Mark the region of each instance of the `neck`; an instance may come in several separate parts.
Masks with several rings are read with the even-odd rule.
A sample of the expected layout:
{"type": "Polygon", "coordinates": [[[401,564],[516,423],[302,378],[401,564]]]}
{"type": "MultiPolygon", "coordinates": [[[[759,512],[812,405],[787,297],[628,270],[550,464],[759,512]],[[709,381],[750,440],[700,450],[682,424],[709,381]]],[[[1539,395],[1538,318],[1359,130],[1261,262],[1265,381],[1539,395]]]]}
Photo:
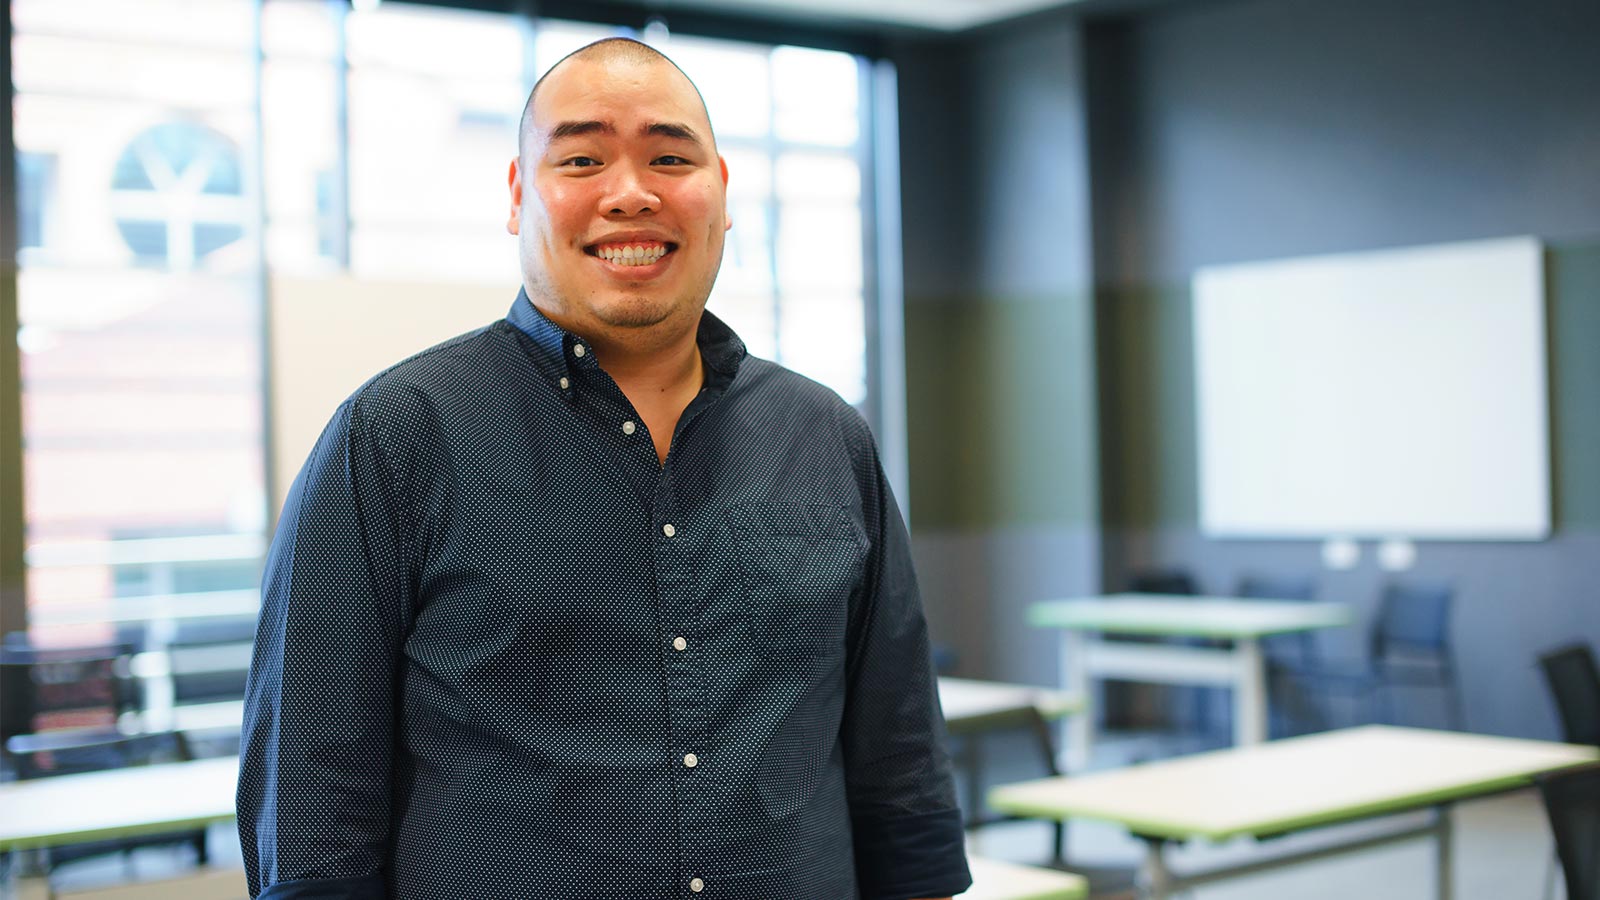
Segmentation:
{"type": "Polygon", "coordinates": [[[703,363],[696,340],[701,313],[659,323],[654,327],[645,329],[585,327],[581,324],[564,322],[560,316],[545,311],[547,317],[570,332],[581,335],[593,353],[595,361],[611,378],[633,406],[649,430],[659,460],[664,464],[669,454],[671,440],[682,413],[704,385],[703,363]]]}
{"type": "Polygon", "coordinates": [[[596,361],[635,405],[650,404],[655,398],[670,397],[686,393],[691,396],[700,389],[703,379],[702,363],[696,339],[696,330],[692,329],[683,334],[666,340],[657,339],[646,342],[618,341],[599,336],[590,338],[596,361]]]}

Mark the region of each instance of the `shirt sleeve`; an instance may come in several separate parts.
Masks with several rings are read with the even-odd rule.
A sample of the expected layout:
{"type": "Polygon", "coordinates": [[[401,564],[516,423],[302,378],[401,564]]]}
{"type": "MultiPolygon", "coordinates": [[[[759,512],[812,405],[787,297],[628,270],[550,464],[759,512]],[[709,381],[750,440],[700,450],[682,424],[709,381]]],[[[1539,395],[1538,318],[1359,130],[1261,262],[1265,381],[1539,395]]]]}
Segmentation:
{"type": "Polygon", "coordinates": [[[908,534],[868,434],[861,435],[867,450],[856,474],[862,486],[863,516],[870,545],[865,576],[852,608],[846,678],[848,691],[841,737],[844,754],[858,881],[863,900],[903,900],[954,895],[972,885],[965,857],[961,812],[956,801],[925,620],[910,555],[908,534]]]}
{"type": "Polygon", "coordinates": [[[397,663],[411,592],[407,547],[390,464],[364,422],[356,400],[341,406],[292,486],[269,554],[263,580],[263,601],[247,687],[237,802],[239,829],[251,896],[282,900],[367,900],[387,896],[384,871],[389,841],[397,663]]]}

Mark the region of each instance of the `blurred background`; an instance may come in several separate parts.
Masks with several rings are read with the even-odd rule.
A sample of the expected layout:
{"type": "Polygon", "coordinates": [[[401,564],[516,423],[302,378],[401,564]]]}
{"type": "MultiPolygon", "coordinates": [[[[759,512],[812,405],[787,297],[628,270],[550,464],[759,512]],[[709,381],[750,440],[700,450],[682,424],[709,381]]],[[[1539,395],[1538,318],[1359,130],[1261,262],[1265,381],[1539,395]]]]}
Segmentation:
{"type": "MultiPolygon", "coordinates": [[[[0,154],[0,332],[0,442],[0,635],[27,652],[98,646],[117,687],[51,706],[6,691],[5,737],[79,725],[188,733],[191,755],[231,753],[264,555],[284,491],[334,404],[383,364],[503,315],[520,284],[514,239],[505,233],[506,177],[522,103],[534,80],[565,53],[605,35],[637,36],[665,50],[702,89],[729,169],[733,228],[711,306],[752,349],[825,383],[867,415],[910,521],[927,610],[946,673],[1037,684],[1057,683],[1056,635],[1027,626],[1028,605],[1142,586],[1231,595],[1250,576],[1287,577],[1353,609],[1356,625],[1316,636],[1324,656],[1362,658],[1386,590],[1397,581],[1448,586],[1456,697],[1402,698],[1397,720],[1449,724],[1459,702],[1466,730],[1543,739],[1561,735],[1533,660],[1553,644],[1600,640],[1600,25],[1593,0],[1026,0],[851,3],[785,0],[405,3],[350,0],[11,0],[5,41],[12,109],[0,154]],[[1194,275],[1218,266],[1523,236],[1539,246],[1546,520],[1538,535],[1465,539],[1358,529],[1320,534],[1218,534],[1203,523],[1194,275]]],[[[1106,724],[1135,731],[1169,726],[1178,700],[1138,690],[1105,696],[1106,724]]]]}

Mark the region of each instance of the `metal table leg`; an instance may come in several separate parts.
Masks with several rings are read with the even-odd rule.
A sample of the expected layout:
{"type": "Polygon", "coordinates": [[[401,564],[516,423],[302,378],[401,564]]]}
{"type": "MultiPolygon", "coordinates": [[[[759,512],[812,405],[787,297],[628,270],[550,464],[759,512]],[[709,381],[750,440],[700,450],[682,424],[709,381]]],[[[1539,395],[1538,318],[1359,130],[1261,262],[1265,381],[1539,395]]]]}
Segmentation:
{"type": "Polygon", "coordinates": [[[1059,653],[1060,683],[1066,692],[1086,699],[1086,707],[1082,713],[1066,716],[1066,737],[1062,762],[1064,768],[1069,774],[1087,770],[1091,756],[1095,711],[1089,693],[1088,663],[1086,652],[1087,637],[1083,632],[1071,629],[1061,631],[1059,653]]]}
{"type": "Polygon", "coordinates": [[[1236,640],[1234,650],[1236,668],[1234,695],[1234,742],[1236,746],[1249,746],[1266,741],[1268,724],[1264,663],[1259,639],[1252,637],[1241,637],[1236,640]]]}
{"type": "Polygon", "coordinates": [[[1435,806],[1433,812],[1436,828],[1436,880],[1438,900],[1452,900],[1454,895],[1453,886],[1453,822],[1450,805],[1435,806]]]}
{"type": "Polygon", "coordinates": [[[1169,900],[1173,895],[1173,876],[1167,865],[1164,855],[1165,840],[1147,837],[1145,859],[1138,874],[1138,878],[1136,887],[1140,900],[1169,900]]]}

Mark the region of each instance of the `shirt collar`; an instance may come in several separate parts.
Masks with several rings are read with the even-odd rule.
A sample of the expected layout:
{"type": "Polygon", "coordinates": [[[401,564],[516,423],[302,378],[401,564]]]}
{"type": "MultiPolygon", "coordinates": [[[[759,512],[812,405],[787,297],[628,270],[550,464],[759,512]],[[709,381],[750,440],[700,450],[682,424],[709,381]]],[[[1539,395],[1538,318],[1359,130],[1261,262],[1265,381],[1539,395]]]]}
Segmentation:
{"type": "MultiPolygon", "coordinates": [[[[522,288],[505,319],[532,342],[531,353],[537,366],[552,380],[559,382],[570,377],[575,372],[586,372],[597,367],[586,341],[555,324],[534,305],[522,288]]],[[[704,311],[698,327],[696,341],[707,370],[706,389],[721,391],[731,383],[747,353],[744,343],[730,327],[709,311],[704,311]]]]}

